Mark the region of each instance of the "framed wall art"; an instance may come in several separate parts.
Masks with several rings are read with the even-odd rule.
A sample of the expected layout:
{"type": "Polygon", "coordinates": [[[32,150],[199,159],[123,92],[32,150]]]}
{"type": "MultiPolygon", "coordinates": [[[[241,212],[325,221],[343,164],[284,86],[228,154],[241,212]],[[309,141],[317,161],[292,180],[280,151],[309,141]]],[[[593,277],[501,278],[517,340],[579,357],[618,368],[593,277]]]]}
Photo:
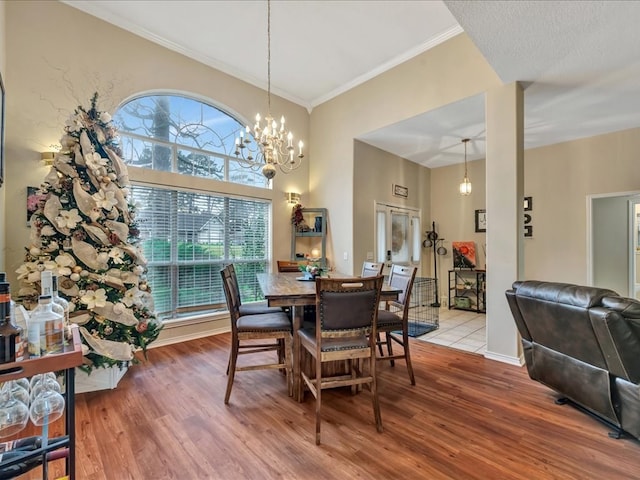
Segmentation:
{"type": "Polygon", "coordinates": [[[399,197],[407,198],[408,196],[408,188],[406,187],[394,184],[393,187],[393,195],[399,197]]]}
{"type": "Polygon", "coordinates": [[[476,266],[476,257],[475,242],[469,241],[452,241],[453,259],[453,267],[463,269],[474,269],[476,266]]]}
{"type": "Polygon", "coordinates": [[[39,193],[37,187],[27,186],[27,226],[30,226],[30,218],[36,211],[39,207],[43,207],[46,200],[46,195],[39,193]]]}
{"type": "Polygon", "coordinates": [[[482,209],[478,209],[480,210],[475,210],[475,232],[486,232],[487,219],[486,214],[486,210],[482,209]]]}

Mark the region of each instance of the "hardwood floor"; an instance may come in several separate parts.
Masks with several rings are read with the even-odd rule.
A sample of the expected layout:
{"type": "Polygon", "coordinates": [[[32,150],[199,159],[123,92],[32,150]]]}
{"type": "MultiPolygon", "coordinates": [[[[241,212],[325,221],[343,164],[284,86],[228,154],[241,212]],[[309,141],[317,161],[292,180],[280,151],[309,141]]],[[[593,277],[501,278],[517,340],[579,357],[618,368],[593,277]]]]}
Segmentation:
{"type": "Polygon", "coordinates": [[[379,361],[379,392],[385,433],[377,434],[368,390],[354,396],[345,388],[323,392],[322,446],[314,444],[314,402],[310,393],[300,405],[287,396],[284,375],[266,370],[237,374],[229,406],[224,406],[229,335],[221,335],[151,350],[148,363],[131,368],[116,390],[77,395],[77,478],[90,480],[161,479],[392,479],[528,479],[635,479],[640,475],[640,443],[632,439],[611,440],[605,426],[573,408],[554,404],[554,392],[528,378],[526,369],[487,360],[480,355],[413,340],[411,346],[417,385],[411,388],[402,361],[393,368],[379,361]]]}

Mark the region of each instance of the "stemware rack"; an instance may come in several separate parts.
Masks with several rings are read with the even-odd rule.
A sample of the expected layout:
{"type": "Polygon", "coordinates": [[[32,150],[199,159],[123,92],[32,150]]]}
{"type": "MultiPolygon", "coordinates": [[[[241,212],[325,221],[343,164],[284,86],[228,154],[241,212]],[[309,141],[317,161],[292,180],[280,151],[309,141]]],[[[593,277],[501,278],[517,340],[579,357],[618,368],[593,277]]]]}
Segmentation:
{"type": "Polygon", "coordinates": [[[28,455],[0,462],[0,467],[7,467],[40,457],[40,462],[42,466],[42,480],[48,479],[47,455],[56,450],[67,448],[69,453],[65,456],[66,476],[71,480],[75,479],[75,405],[74,401],[75,391],[75,368],[81,365],[83,360],[81,341],[77,325],[72,325],[70,339],[62,353],[48,355],[36,358],[28,358],[24,360],[0,365],[0,382],[15,380],[21,378],[49,372],[63,372],[64,381],[65,413],[65,432],[67,439],[30,451],[28,455]]]}

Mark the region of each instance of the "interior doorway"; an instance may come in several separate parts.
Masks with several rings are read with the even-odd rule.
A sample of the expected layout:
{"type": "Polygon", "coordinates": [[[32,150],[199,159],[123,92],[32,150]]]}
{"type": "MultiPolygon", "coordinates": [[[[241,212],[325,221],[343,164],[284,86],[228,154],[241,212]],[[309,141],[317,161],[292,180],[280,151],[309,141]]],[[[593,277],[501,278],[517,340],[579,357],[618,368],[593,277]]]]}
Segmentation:
{"type": "Polygon", "coordinates": [[[629,210],[631,214],[630,222],[631,242],[631,252],[632,262],[630,272],[630,284],[633,289],[633,293],[632,297],[640,300],[640,198],[630,200],[629,210]]]}
{"type": "Polygon", "coordinates": [[[419,266],[421,261],[421,243],[422,239],[421,222],[421,213],[419,209],[410,208],[376,202],[375,229],[376,233],[375,252],[375,259],[366,259],[372,261],[381,262],[385,264],[384,274],[388,274],[391,264],[410,265],[419,266]]]}
{"type": "Polygon", "coordinates": [[[638,234],[640,219],[638,215],[640,200],[640,192],[624,192],[613,194],[595,195],[588,197],[588,283],[593,286],[612,289],[624,296],[638,298],[640,279],[638,272],[640,259],[638,234]]]}

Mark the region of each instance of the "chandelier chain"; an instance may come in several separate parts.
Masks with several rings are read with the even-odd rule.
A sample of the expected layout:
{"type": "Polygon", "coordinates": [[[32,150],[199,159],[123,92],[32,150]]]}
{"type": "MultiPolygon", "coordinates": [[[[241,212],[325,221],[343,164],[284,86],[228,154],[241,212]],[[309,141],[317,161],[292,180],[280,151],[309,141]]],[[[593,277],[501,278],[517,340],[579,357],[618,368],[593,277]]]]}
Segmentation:
{"type": "Polygon", "coordinates": [[[260,169],[263,175],[268,179],[272,179],[276,174],[276,166],[284,173],[287,173],[299,167],[304,156],[303,151],[303,141],[298,142],[298,155],[294,151],[292,132],[286,129],[284,115],[279,122],[271,116],[271,1],[267,0],[267,94],[268,108],[267,115],[264,119],[257,113],[253,130],[247,124],[246,131],[241,129],[235,140],[235,155],[240,166],[250,168],[255,170],[260,169]],[[252,138],[257,145],[252,147],[252,138]]]}
{"type": "Polygon", "coordinates": [[[271,48],[271,32],[270,23],[271,25],[270,16],[271,18],[270,0],[268,0],[267,3],[268,10],[267,21],[267,47],[268,53],[267,51],[268,69],[268,113],[271,117],[271,111],[270,109],[271,105],[271,54],[270,56],[271,48]]]}

